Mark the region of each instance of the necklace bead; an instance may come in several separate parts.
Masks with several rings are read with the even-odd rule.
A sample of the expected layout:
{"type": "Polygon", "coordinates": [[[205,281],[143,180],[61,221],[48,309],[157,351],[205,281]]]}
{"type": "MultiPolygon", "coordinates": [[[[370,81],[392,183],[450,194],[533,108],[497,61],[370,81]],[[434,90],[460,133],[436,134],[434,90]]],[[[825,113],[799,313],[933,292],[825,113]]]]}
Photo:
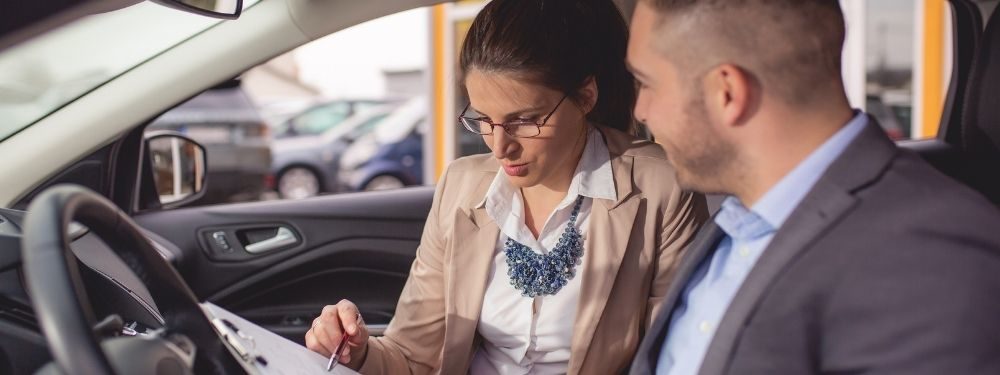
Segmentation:
{"type": "Polygon", "coordinates": [[[575,268],[580,262],[583,252],[583,243],[581,234],[575,225],[584,197],[578,196],[568,223],[556,246],[549,253],[544,255],[536,253],[526,246],[510,238],[505,242],[504,249],[510,282],[513,287],[521,292],[523,296],[532,298],[543,295],[554,295],[575,276],[575,268]]]}

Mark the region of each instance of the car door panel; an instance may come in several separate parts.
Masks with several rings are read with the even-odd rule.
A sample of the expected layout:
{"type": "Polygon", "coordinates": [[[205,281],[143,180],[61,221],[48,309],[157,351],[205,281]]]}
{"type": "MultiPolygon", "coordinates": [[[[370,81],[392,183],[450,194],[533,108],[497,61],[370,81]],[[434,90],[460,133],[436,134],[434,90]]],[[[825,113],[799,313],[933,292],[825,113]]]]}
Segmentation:
{"type": "Polygon", "coordinates": [[[388,191],[338,195],[291,201],[276,201],[149,212],[137,215],[135,219],[143,227],[170,241],[184,253],[176,266],[198,297],[216,303],[298,343],[322,307],[347,298],[357,303],[369,325],[379,327],[389,322],[414,257],[433,195],[431,186],[388,191]],[[295,241],[260,253],[249,253],[246,248],[276,237],[278,228],[284,228],[294,235],[295,241]],[[213,234],[222,232],[231,249],[223,254],[215,244],[213,234]],[[247,232],[255,230],[257,234],[248,237],[247,232]]]}

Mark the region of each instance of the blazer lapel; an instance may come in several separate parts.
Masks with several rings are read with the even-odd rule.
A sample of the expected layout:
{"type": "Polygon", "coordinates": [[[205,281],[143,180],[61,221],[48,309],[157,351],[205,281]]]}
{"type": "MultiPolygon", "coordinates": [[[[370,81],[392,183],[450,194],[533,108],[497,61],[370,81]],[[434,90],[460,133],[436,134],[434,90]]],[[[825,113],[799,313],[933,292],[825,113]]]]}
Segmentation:
{"type": "Polygon", "coordinates": [[[752,315],[761,298],[783,269],[805,250],[809,244],[832,227],[838,220],[856,205],[857,199],[853,194],[855,190],[868,185],[880,176],[899,150],[887,138],[874,120],[869,119],[869,123],[839,158],[835,161],[784,223],[745,280],[730,305],[708,349],[699,374],[704,375],[723,374],[727,369],[732,352],[745,324],[752,315]]]}
{"type": "Polygon", "coordinates": [[[578,373],[582,369],[596,331],[608,301],[622,261],[626,252],[641,201],[640,197],[633,196],[632,158],[612,154],[611,159],[617,198],[616,200],[598,199],[593,202],[591,210],[588,237],[584,245],[582,281],[579,302],[571,343],[571,354],[568,373],[578,373]]]}
{"type": "MultiPolygon", "coordinates": [[[[604,310],[608,308],[607,303],[624,256],[640,204],[641,199],[633,198],[613,209],[608,209],[606,205],[594,204],[590,216],[589,237],[585,244],[583,279],[581,287],[576,319],[571,344],[571,356],[569,366],[569,373],[580,373],[585,359],[590,358],[587,354],[604,310]]],[[[608,348],[594,348],[599,352],[608,348]]]]}
{"type": "Polygon", "coordinates": [[[818,186],[810,196],[820,196],[824,198],[804,201],[786,221],[747,277],[729,306],[719,327],[708,349],[699,375],[721,374],[725,372],[732,350],[745,322],[749,317],[767,288],[787,265],[806,248],[809,243],[828,228],[831,224],[853,207],[856,199],[846,193],[827,186],[818,186]]]}
{"type": "MultiPolygon", "coordinates": [[[[442,373],[466,373],[475,349],[474,343],[486,288],[486,284],[494,258],[494,252],[501,229],[489,217],[484,208],[475,208],[476,202],[471,201],[464,207],[473,207],[456,212],[453,237],[449,245],[452,258],[448,271],[449,275],[447,289],[448,303],[446,314],[446,328],[443,352],[442,373]]],[[[495,174],[484,174],[476,193],[469,196],[480,198],[484,196],[495,174]]]]}
{"type": "Polygon", "coordinates": [[[672,314],[691,276],[708,256],[712,254],[725,235],[721,228],[716,225],[713,218],[706,223],[699,231],[685,252],[680,264],[676,275],[663,301],[659,316],[654,320],[638,350],[631,372],[633,374],[649,374],[654,372],[664,342],[667,335],[672,314]]]}

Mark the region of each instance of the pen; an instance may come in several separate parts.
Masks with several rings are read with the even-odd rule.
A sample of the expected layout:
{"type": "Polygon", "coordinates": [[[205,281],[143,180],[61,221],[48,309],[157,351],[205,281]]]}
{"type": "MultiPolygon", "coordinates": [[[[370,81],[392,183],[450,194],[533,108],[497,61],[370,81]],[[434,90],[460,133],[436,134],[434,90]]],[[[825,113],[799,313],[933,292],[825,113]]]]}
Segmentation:
{"type": "Polygon", "coordinates": [[[350,335],[345,331],[342,337],[342,340],[339,344],[335,351],[331,356],[327,365],[326,371],[331,371],[337,365],[342,354],[347,345],[350,335]]]}

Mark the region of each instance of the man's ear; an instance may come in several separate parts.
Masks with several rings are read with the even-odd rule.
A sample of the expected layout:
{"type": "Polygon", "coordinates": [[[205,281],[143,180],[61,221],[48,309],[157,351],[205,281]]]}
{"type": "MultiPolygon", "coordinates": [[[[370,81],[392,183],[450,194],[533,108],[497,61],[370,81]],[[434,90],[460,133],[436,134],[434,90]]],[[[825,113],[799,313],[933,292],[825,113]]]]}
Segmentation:
{"type": "Polygon", "coordinates": [[[750,110],[752,99],[752,84],[751,77],[741,68],[732,64],[721,64],[710,71],[705,77],[703,83],[706,87],[707,105],[714,116],[723,124],[727,126],[736,126],[743,123],[750,110]]]}
{"type": "Polygon", "coordinates": [[[598,89],[596,84],[596,80],[593,76],[589,76],[576,94],[579,99],[578,105],[585,114],[589,114],[595,107],[598,99],[598,89]]]}

